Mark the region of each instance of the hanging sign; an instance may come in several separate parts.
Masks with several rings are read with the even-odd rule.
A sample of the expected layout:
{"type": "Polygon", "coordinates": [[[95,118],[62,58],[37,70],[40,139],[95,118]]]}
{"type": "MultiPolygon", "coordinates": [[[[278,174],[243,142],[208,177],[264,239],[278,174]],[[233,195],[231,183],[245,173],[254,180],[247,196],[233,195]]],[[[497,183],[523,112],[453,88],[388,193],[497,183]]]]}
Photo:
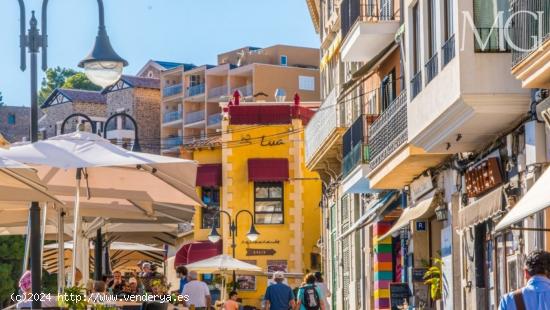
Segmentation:
{"type": "Polygon", "coordinates": [[[394,310],[404,309],[408,309],[409,301],[409,297],[411,296],[411,292],[407,283],[390,283],[390,301],[391,309],[394,310]]]}
{"type": "Polygon", "coordinates": [[[275,254],[277,252],[273,249],[259,249],[247,248],[246,251],[246,256],[271,256],[275,254]]]}

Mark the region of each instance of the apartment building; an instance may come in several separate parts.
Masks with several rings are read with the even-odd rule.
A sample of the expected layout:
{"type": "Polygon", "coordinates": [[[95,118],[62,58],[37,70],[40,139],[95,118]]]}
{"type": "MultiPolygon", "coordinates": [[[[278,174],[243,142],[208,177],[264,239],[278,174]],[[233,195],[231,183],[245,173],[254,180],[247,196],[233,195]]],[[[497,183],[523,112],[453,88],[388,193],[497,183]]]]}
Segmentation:
{"type": "Polygon", "coordinates": [[[210,137],[218,135],[221,128],[221,113],[220,102],[227,102],[237,90],[241,101],[252,102],[275,101],[275,93],[278,88],[288,95],[298,93],[304,101],[319,100],[319,74],[318,67],[319,51],[315,49],[282,45],[276,45],[265,48],[246,47],[218,55],[218,64],[197,66],[190,64],[183,64],[172,69],[161,72],[162,103],[161,107],[162,119],[161,130],[163,154],[174,155],[180,153],[180,146],[210,137]]]}

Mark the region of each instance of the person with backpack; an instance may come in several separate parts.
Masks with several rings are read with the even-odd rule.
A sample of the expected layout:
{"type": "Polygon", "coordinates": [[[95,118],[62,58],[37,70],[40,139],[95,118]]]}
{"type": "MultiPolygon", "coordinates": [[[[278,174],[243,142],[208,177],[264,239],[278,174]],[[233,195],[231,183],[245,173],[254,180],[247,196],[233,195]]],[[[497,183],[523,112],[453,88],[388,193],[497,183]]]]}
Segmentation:
{"type": "Polygon", "coordinates": [[[265,293],[264,298],[265,305],[264,310],[283,310],[294,309],[295,305],[294,294],[292,290],[289,286],[284,283],[284,273],[280,271],[273,272],[273,279],[275,283],[268,286],[265,293]]]}
{"type": "Polygon", "coordinates": [[[550,309],[550,252],[539,250],[535,250],[528,255],[525,264],[524,275],[527,282],[524,287],[516,291],[503,296],[499,305],[499,310],[550,309]]]}
{"type": "Polygon", "coordinates": [[[319,287],[315,285],[316,279],[314,273],[310,273],[305,276],[304,281],[305,283],[299,288],[297,296],[297,310],[325,310],[325,305],[323,301],[325,297],[324,297],[323,293],[319,287]]]}

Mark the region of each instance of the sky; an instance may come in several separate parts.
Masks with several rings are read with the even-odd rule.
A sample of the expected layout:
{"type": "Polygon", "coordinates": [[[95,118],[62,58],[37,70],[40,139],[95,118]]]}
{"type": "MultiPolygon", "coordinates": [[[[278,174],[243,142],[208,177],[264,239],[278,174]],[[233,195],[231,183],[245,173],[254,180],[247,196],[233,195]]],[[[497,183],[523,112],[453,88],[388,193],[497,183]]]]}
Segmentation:
{"type": "MultiPolygon", "coordinates": [[[[319,38],[315,33],[305,0],[104,0],[107,30],[115,51],[129,62],[123,74],[135,74],[150,59],[201,64],[215,64],[217,54],[245,46],[265,47],[276,44],[285,44],[319,48],[319,38]]],[[[98,18],[96,0],[50,0],[48,10],[48,64],[50,68],[58,66],[76,68],[77,63],[89,53],[97,34],[98,18]]],[[[17,0],[0,0],[0,87],[5,105],[30,106],[30,72],[20,72],[19,39],[19,9],[17,0]]],[[[40,25],[41,0],[25,0],[27,15],[27,29],[31,10],[36,10],[40,25]]],[[[44,75],[39,71],[39,84],[44,75]]]]}

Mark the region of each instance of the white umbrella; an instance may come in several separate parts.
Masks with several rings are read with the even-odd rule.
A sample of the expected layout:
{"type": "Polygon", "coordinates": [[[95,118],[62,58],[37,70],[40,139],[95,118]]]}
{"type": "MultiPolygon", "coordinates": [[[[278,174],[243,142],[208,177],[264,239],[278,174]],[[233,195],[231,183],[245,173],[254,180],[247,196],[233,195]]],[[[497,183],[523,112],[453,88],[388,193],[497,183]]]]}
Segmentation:
{"type": "MultiPolygon", "coordinates": [[[[94,134],[79,131],[30,144],[13,147],[9,150],[0,150],[0,156],[19,161],[31,165],[36,169],[41,180],[47,184],[52,193],[59,195],[68,196],[74,190],[74,239],[77,249],[79,236],[81,216],[80,212],[81,190],[85,192],[85,197],[89,199],[105,198],[112,199],[124,199],[137,206],[154,202],[185,205],[202,204],[195,191],[196,162],[175,158],[127,151],[94,134]],[[84,178],[84,188],[80,182],[84,178]]],[[[75,280],[76,256],[73,252],[73,270],[72,284],[75,280]]],[[[149,215],[154,215],[151,210],[146,209],[142,210],[149,215]]]]}
{"type": "Polygon", "coordinates": [[[187,269],[203,273],[224,274],[235,272],[241,274],[260,274],[262,271],[261,267],[235,259],[228,255],[222,254],[186,265],[187,269]]]}

